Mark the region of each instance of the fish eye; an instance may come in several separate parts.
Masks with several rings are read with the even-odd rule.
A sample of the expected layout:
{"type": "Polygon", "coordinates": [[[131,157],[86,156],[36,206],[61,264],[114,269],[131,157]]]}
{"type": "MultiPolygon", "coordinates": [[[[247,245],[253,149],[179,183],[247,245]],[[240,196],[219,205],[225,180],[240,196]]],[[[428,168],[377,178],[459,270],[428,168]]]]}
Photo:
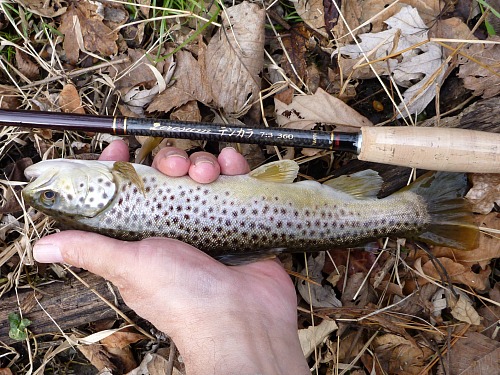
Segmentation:
{"type": "Polygon", "coordinates": [[[41,200],[43,204],[47,206],[51,206],[55,203],[56,193],[52,190],[46,190],[41,193],[41,200]]]}

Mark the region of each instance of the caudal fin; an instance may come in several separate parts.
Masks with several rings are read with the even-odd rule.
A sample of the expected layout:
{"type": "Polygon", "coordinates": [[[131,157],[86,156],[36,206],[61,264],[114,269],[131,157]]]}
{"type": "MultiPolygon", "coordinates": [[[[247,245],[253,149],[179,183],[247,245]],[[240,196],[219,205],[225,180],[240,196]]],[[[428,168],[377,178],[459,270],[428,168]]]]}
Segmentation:
{"type": "Polygon", "coordinates": [[[412,184],[405,189],[413,192],[423,197],[426,201],[428,205],[428,211],[431,217],[431,223],[427,226],[426,230],[416,237],[427,243],[451,247],[462,250],[470,250],[477,247],[479,229],[477,225],[475,225],[470,205],[463,197],[467,188],[467,179],[466,175],[461,173],[438,172],[423,175],[412,184]]]}

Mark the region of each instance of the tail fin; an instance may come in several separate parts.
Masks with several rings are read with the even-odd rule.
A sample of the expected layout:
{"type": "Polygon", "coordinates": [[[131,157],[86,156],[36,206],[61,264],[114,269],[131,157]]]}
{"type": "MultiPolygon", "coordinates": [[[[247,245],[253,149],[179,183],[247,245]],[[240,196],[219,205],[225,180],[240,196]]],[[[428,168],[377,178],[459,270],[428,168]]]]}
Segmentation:
{"type": "Polygon", "coordinates": [[[467,178],[465,174],[459,173],[442,172],[432,173],[432,172],[422,176],[409,186],[402,190],[411,191],[423,197],[427,203],[431,221],[425,230],[416,237],[427,243],[451,247],[461,250],[470,250],[477,247],[479,230],[473,219],[473,215],[469,204],[463,197],[467,188],[467,178]]]}

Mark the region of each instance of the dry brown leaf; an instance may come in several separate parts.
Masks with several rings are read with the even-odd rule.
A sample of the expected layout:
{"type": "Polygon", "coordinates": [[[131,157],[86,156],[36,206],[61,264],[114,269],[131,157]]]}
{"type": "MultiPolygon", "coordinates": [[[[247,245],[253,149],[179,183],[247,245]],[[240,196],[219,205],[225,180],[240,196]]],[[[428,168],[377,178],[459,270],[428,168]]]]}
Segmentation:
{"type": "MultiPolygon", "coordinates": [[[[342,11],[348,24],[352,30],[356,28],[367,21],[372,20],[368,25],[353,33],[356,35],[362,32],[381,32],[385,27],[383,22],[397,13],[405,6],[410,5],[417,9],[423,20],[427,24],[432,27],[431,30],[437,27],[436,19],[443,8],[443,2],[439,0],[405,0],[395,3],[394,0],[344,0],[342,3],[342,11]],[[385,10],[381,15],[377,15],[383,10],[385,10]]],[[[340,37],[349,33],[343,21],[339,19],[338,25],[334,28],[336,36],[340,37]]],[[[348,38],[341,39],[341,43],[346,43],[351,39],[350,35],[348,38]]]]}
{"type": "Polygon", "coordinates": [[[377,337],[372,341],[378,361],[381,364],[385,371],[391,374],[418,374],[424,366],[428,357],[434,352],[426,346],[419,347],[410,341],[400,336],[392,334],[386,334],[377,337]]]}
{"type": "Polygon", "coordinates": [[[328,37],[328,34],[325,22],[325,9],[323,0],[299,0],[293,2],[297,13],[307,25],[320,34],[325,37],[328,37]]]}
{"type": "Polygon", "coordinates": [[[148,112],[168,112],[185,104],[190,101],[196,100],[208,105],[212,100],[211,94],[207,86],[206,81],[202,76],[202,71],[198,62],[188,51],[180,51],[175,55],[176,61],[176,66],[173,78],[174,84],[166,89],[154,99],[147,109],[148,112]]]}
{"type": "MultiPolygon", "coordinates": [[[[500,64],[497,63],[500,61],[500,44],[479,44],[475,43],[468,46],[463,52],[479,61],[481,65],[476,62],[470,60],[462,59],[463,64],[460,67],[458,76],[464,80],[464,86],[468,89],[472,90],[476,96],[480,96],[484,98],[492,98],[500,93],[500,64]],[[488,67],[490,70],[483,67],[484,66],[488,67]]],[[[500,42],[500,36],[494,36],[489,38],[490,41],[500,42]]]]}
{"type": "Polygon", "coordinates": [[[110,29],[103,22],[103,17],[97,12],[98,6],[88,1],[78,1],[71,4],[67,11],[61,18],[61,24],[58,30],[65,35],[63,45],[67,58],[70,63],[74,64],[78,63],[79,53],[82,48],[89,52],[98,52],[103,56],[107,57],[117,54],[118,48],[116,42],[118,38],[118,31],[110,29]],[[83,46],[79,46],[78,38],[83,38],[83,46]]]}
{"type": "Polygon", "coordinates": [[[449,295],[448,300],[449,307],[451,308],[451,313],[454,318],[460,321],[473,325],[481,325],[481,319],[479,315],[472,305],[471,301],[465,293],[460,293],[458,300],[452,295],[449,295]]]}
{"type": "MultiPolygon", "coordinates": [[[[123,94],[127,93],[131,88],[142,85],[146,88],[152,88],[157,82],[157,78],[151,69],[147,66],[148,64],[153,65],[163,76],[174,65],[173,58],[154,63],[149,59],[145,57],[146,51],[142,49],[130,49],[126,52],[130,61],[128,62],[113,66],[107,69],[107,72],[114,80],[115,87],[123,94]]],[[[118,58],[127,57],[121,54],[118,58]]],[[[152,55],[157,52],[151,51],[152,55]]]]}
{"type": "Polygon", "coordinates": [[[482,334],[475,332],[468,332],[466,337],[462,337],[451,347],[450,356],[450,374],[465,375],[493,374],[497,373],[500,365],[499,361],[500,355],[500,342],[490,339],[482,334]]]}
{"type": "Polygon", "coordinates": [[[39,75],[39,69],[38,65],[31,61],[31,60],[26,53],[19,49],[17,49],[15,55],[17,66],[20,72],[29,79],[36,79],[39,75]]]}
{"type": "MultiPolygon", "coordinates": [[[[437,258],[441,263],[446,271],[452,283],[457,283],[466,285],[471,287],[478,291],[484,291],[490,288],[488,279],[491,273],[491,269],[487,267],[483,270],[481,270],[477,273],[473,272],[470,267],[467,267],[448,258],[444,258],[437,258]]],[[[442,272],[441,268],[436,269],[433,262],[429,261],[422,266],[422,272],[427,275],[439,280],[441,279],[442,272]]],[[[425,284],[428,280],[422,279],[420,284],[425,284]]]]}
{"type": "Polygon", "coordinates": [[[100,371],[106,368],[116,371],[117,367],[115,365],[111,360],[111,355],[102,345],[98,344],[91,344],[89,345],[81,345],[77,346],[78,350],[85,356],[90,363],[100,371]]]}
{"type": "Polygon", "coordinates": [[[0,375],[12,375],[12,371],[8,368],[0,368],[0,375]]]}
{"type": "Polygon", "coordinates": [[[19,94],[9,86],[0,85],[0,109],[17,109],[21,103],[19,99],[18,98],[19,94]]]}
{"type": "Polygon", "coordinates": [[[287,105],[275,99],[275,109],[278,123],[281,127],[310,130],[319,124],[334,124],[337,131],[344,131],[357,132],[361,126],[371,126],[372,124],[367,118],[361,115],[342,101],[331,95],[320,88],[312,95],[298,96],[294,97],[291,104],[287,105]]]}
{"type": "Polygon", "coordinates": [[[291,32],[287,35],[282,37],[283,42],[283,46],[288,54],[283,54],[281,61],[281,65],[287,75],[295,84],[299,84],[300,81],[305,82],[306,78],[307,66],[306,58],[305,54],[307,50],[306,43],[310,35],[303,23],[301,23],[293,26],[291,32]]]}
{"type": "Polygon", "coordinates": [[[303,352],[306,358],[314,352],[314,348],[323,343],[326,338],[334,331],[338,329],[336,322],[332,320],[328,320],[324,319],[319,325],[315,326],[311,326],[306,329],[299,329],[298,333],[299,337],[300,344],[303,352]]]}
{"type": "Polygon", "coordinates": [[[85,111],[82,105],[80,96],[75,86],[71,84],[68,84],[63,87],[58,100],[58,103],[62,111],[63,112],[68,113],[85,114],[85,111]]]}
{"type": "Polygon", "coordinates": [[[472,203],[474,212],[483,214],[487,214],[491,212],[495,203],[500,204],[500,174],[471,174],[471,180],[473,185],[465,197],[472,203]]]}
{"type": "MultiPolygon", "coordinates": [[[[157,354],[147,353],[144,357],[140,365],[135,369],[127,373],[126,375],[163,375],[167,373],[168,364],[168,360],[162,356],[157,354]]],[[[174,367],[173,370],[172,375],[181,375],[180,371],[174,367]]]]}
{"type": "Polygon", "coordinates": [[[343,291],[341,298],[342,305],[345,307],[350,307],[365,308],[369,300],[369,293],[368,282],[364,282],[365,276],[366,274],[359,272],[348,276],[345,289],[343,291]],[[357,294],[356,300],[353,298],[357,294]],[[361,291],[357,291],[361,288],[361,291]]]}
{"type": "MultiPolygon", "coordinates": [[[[300,280],[297,286],[297,290],[305,301],[315,307],[339,307],[343,305],[336,295],[335,291],[331,285],[318,285],[310,283],[305,280],[300,280]]],[[[308,267],[301,272],[304,276],[320,284],[323,280],[322,270],[325,263],[325,252],[320,252],[315,257],[311,256],[308,258],[307,265],[308,267]]]]}
{"type": "MultiPolygon", "coordinates": [[[[465,266],[470,267],[475,264],[479,264],[482,269],[485,269],[492,260],[496,258],[500,258],[500,240],[498,235],[496,236],[485,233],[480,233],[479,238],[479,243],[476,249],[469,251],[462,251],[446,247],[441,247],[437,246],[433,248],[433,254],[437,257],[446,257],[457,261],[465,266]]],[[[480,226],[498,230],[500,230],[500,218],[497,213],[493,212],[483,218],[480,222],[480,226]]]]}
{"type": "Polygon", "coordinates": [[[259,94],[261,83],[260,74],[263,66],[264,56],[264,32],[265,12],[259,4],[246,2],[228,8],[222,13],[223,24],[209,42],[206,52],[206,75],[212,91],[212,96],[216,105],[224,110],[225,114],[235,117],[239,117],[243,115],[250,109],[252,104],[259,99],[259,94]]]}
{"type": "Polygon", "coordinates": [[[65,13],[67,9],[67,1],[55,0],[48,1],[46,0],[19,0],[19,2],[32,12],[38,15],[45,17],[56,17],[61,15],[65,13]]]}

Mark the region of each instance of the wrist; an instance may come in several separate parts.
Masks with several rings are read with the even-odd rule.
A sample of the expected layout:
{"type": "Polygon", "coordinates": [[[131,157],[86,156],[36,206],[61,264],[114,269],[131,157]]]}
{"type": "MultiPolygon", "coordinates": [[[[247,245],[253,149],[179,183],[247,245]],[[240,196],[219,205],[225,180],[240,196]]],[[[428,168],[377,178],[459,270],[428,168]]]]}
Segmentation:
{"type": "Polygon", "coordinates": [[[280,321],[274,323],[272,328],[263,319],[269,319],[268,315],[259,321],[248,321],[244,317],[232,315],[226,313],[227,319],[215,319],[205,318],[204,322],[217,322],[217,326],[209,327],[204,327],[203,322],[192,324],[193,329],[186,335],[172,337],[177,346],[185,364],[187,375],[209,374],[226,375],[224,374],[252,375],[311,374],[302,352],[298,338],[296,323],[280,321]]]}

